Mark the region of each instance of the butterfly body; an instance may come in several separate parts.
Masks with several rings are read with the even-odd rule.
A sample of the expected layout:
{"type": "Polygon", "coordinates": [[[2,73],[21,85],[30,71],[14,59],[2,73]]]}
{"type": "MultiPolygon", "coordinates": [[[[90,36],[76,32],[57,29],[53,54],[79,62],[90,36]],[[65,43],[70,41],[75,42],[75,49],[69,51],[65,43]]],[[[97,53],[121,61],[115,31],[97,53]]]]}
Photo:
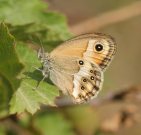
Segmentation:
{"type": "Polygon", "coordinates": [[[54,84],[59,87],[59,89],[63,91],[65,93],[70,94],[73,98],[75,102],[81,103],[94,98],[99,92],[102,86],[103,80],[103,73],[104,69],[108,66],[116,50],[116,46],[114,40],[109,36],[102,34],[85,34],[69,40],[65,42],[56,48],[49,54],[44,52],[43,48],[39,50],[38,56],[40,59],[43,65],[43,67],[42,71],[44,76],[48,77],[48,74],[54,84]]]}

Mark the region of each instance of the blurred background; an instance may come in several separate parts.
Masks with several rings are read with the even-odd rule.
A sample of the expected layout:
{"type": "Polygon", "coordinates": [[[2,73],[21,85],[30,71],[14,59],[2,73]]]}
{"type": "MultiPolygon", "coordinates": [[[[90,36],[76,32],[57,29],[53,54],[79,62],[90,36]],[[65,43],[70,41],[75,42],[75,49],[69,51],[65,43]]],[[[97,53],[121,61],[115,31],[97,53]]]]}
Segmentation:
{"type": "MultiPolygon", "coordinates": [[[[96,32],[100,32],[108,34],[114,37],[117,43],[117,52],[115,57],[113,61],[105,73],[104,85],[102,90],[97,98],[90,105],[84,104],[86,105],[60,105],[60,108],[56,108],[48,107],[40,111],[33,116],[32,117],[27,114],[23,114],[17,117],[20,119],[20,126],[14,125],[19,132],[16,132],[21,135],[89,135],[141,135],[141,0],[105,0],[107,1],[99,0],[46,0],[49,10],[57,12],[64,14],[67,20],[69,31],[75,36],[84,33],[96,32]],[[28,123],[32,123],[31,125],[28,123]]],[[[11,127],[7,135],[15,134],[15,132],[11,131],[11,127]]]]}

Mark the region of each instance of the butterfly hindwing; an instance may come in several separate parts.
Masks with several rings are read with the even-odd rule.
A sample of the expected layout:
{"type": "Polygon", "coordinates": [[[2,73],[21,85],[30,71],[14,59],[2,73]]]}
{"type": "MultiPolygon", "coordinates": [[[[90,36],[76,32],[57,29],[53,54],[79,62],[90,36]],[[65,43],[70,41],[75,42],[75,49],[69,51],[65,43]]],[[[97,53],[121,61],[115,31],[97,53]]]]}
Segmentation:
{"type": "Polygon", "coordinates": [[[103,74],[100,68],[95,65],[92,63],[86,60],[80,60],[79,59],[79,64],[82,61],[84,62],[82,63],[84,64],[80,65],[80,69],[79,72],[74,75],[73,85],[73,89],[72,96],[74,97],[75,101],[80,103],[86,101],[87,101],[94,98],[95,97],[96,97],[100,90],[103,82],[103,74]]]}

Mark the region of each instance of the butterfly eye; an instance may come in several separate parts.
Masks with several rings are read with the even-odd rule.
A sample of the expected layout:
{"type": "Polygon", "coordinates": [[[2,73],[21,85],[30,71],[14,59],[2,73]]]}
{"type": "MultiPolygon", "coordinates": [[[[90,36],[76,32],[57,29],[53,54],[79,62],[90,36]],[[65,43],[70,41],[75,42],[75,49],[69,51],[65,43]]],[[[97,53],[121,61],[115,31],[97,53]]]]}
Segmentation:
{"type": "Polygon", "coordinates": [[[98,52],[102,51],[103,49],[103,45],[99,44],[96,44],[95,46],[95,50],[98,52]]]}

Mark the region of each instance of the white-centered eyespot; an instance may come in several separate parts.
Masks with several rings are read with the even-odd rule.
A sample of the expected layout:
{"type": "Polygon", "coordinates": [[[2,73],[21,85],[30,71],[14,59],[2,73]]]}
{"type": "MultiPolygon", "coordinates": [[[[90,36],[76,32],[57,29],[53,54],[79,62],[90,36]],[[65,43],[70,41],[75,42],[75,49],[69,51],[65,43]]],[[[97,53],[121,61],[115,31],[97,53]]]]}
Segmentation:
{"type": "Polygon", "coordinates": [[[104,48],[104,45],[100,43],[97,43],[94,47],[94,51],[99,53],[103,52],[104,48]]]}

